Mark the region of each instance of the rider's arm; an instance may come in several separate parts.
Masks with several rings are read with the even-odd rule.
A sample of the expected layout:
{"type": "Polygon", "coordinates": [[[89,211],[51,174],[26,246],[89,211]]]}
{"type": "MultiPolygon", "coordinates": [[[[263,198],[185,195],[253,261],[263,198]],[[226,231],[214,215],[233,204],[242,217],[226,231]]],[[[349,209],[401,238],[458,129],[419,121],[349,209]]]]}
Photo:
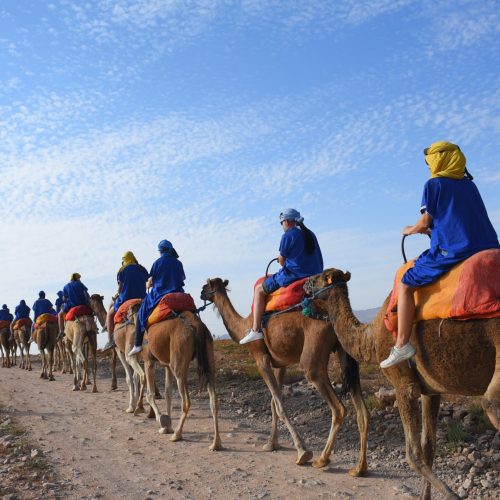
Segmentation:
{"type": "Polygon", "coordinates": [[[279,253],[277,260],[278,258],[278,261],[279,265],[284,266],[285,262],[285,257],[284,257],[280,254],[279,253]]]}
{"type": "Polygon", "coordinates": [[[153,276],[149,277],[146,283],[146,288],[149,289],[153,286],[153,281],[152,277],[153,276]]]}
{"type": "Polygon", "coordinates": [[[403,229],[403,234],[408,235],[420,233],[423,234],[429,234],[432,223],[432,217],[426,212],[424,212],[415,225],[411,226],[405,226],[403,229]]]}

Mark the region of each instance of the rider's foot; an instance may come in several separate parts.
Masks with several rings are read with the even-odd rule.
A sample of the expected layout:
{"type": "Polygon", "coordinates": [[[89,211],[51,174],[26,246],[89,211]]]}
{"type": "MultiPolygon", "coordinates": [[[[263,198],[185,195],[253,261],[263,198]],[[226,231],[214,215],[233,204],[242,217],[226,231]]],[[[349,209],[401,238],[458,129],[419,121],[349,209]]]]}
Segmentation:
{"type": "Polygon", "coordinates": [[[400,348],[393,347],[387,359],[383,360],[380,364],[380,368],[387,368],[393,366],[402,362],[412,357],[416,352],[414,347],[409,342],[400,348]]]}
{"type": "Polygon", "coordinates": [[[143,350],[142,344],[141,346],[134,346],[128,354],[128,356],[132,356],[137,354],[143,350]]]}
{"type": "Polygon", "coordinates": [[[247,332],[247,334],[238,343],[242,345],[253,341],[259,340],[264,338],[263,332],[259,330],[260,331],[255,331],[252,329],[247,332]]]}

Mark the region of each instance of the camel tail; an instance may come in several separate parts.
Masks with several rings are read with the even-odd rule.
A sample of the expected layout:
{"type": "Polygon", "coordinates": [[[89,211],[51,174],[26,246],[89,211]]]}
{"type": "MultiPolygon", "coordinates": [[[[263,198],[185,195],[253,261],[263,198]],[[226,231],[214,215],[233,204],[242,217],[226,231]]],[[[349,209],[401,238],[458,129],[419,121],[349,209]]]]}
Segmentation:
{"type": "Polygon", "coordinates": [[[351,392],[353,388],[360,384],[359,365],[357,361],[348,354],[341,348],[340,348],[338,352],[340,362],[341,370],[341,387],[340,396],[342,397],[351,392]]]}
{"type": "Polygon", "coordinates": [[[197,368],[200,385],[200,390],[206,390],[208,383],[211,379],[211,367],[209,357],[209,347],[213,340],[208,328],[202,323],[201,323],[200,327],[196,333],[195,340],[196,354],[198,369],[197,368]]]}

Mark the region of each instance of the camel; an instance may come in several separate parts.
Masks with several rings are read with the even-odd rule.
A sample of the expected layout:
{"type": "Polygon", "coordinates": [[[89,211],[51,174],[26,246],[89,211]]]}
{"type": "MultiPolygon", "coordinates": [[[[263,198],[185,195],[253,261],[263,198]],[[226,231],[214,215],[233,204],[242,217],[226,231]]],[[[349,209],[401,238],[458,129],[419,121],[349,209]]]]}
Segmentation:
{"type": "MultiPolygon", "coordinates": [[[[93,376],[93,384],[92,393],[97,392],[96,376],[97,368],[97,340],[98,328],[94,319],[93,315],[86,315],[78,318],[74,321],[65,321],[65,346],[71,357],[72,368],[74,373],[73,386],[73,391],[86,390],[87,381],[88,359],[84,345],[87,344],[92,352],[93,362],[92,368],[93,376]]],[[[105,326],[106,311],[103,305],[103,296],[94,293],[90,298],[90,306],[93,312],[97,317],[101,325],[105,326]]]]}
{"type": "MultiPolygon", "coordinates": [[[[297,452],[296,464],[302,465],[311,459],[313,454],[305,448],[303,441],[292,425],[282,403],[281,388],[287,366],[298,363],[306,378],[318,391],[330,408],[332,421],[328,439],[320,457],[313,462],[314,466],[320,468],[328,464],[338,430],[345,417],[346,410],[333,389],[328,376],[328,364],[331,353],[335,351],[339,354],[344,375],[349,379],[351,397],[357,413],[357,422],[360,434],[360,448],[358,464],[348,472],[353,478],[367,474],[366,450],[369,414],[364,403],[359,378],[359,368],[352,358],[346,356],[339,343],[332,328],[328,322],[307,317],[297,311],[293,311],[271,317],[266,328],[265,339],[252,342],[247,345],[259,371],[271,394],[272,425],[270,438],[264,447],[265,452],[279,449],[278,436],[278,419],[282,420],[288,428],[297,452]]],[[[228,281],[217,278],[209,279],[202,289],[201,299],[213,301],[220,314],[227,330],[234,341],[239,342],[251,327],[252,315],[244,319],[236,312],[227,294],[228,281]]]]}
{"type": "Polygon", "coordinates": [[[177,441],[182,440],[182,430],[191,405],[187,385],[188,370],[191,360],[197,358],[200,387],[209,391],[210,405],[214,423],[214,438],[208,450],[213,451],[222,449],[218,426],[218,402],[215,387],[215,367],[212,337],[208,329],[198,316],[191,312],[184,311],[153,325],[149,327],[147,332],[148,344],[144,346],[143,353],[147,385],[147,400],[153,410],[160,425],[159,432],[163,434],[172,433],[171,441],[177,441]],[[162,415],[155,401],[155,365],[157,361],[166,367],[166,378],[165,389],[167,409],[167,415],[162,415]],[[171,425],[172,374],[176,378],[178,389],[181,399],[182,413],[175,431],[171,425]]]}
{"type": "MultiPolygon", "coordinates": [[[[385,370],[384,374],[395,388],[398,407],[405,433],[407,462],[425,479],[420,498],[427,499],[431,497],[431,485],[448,498],[459,498],[432,470],[436,441],[436,427],[442,394],[483,395],[483,406],[493,424],[498,430],[500,407],[500,318],[461,321],[439,320],[420,321],[414,327],[411,340],[417,351],[414,362],[401,363],[385,370]],[[420,417],[418,397],[421,397],[422,413],[420,417]]],[[[394,342],[391,334],[386,328],[383,320],[390,296],[386,300],[372,324],[361,324],[353,314],[348,295],[347,283],[351,273],[329,268],[321,274],[311,278],[305,284],[306,291],[316,293],[326,287],[321,296],[327,308],[331,322],[344,349],[359,362],[378,363],[387,357],[394,342]]]]}
{"type": "Polygon", "coordinates": [[[2,367],[11,368],[11,361],[10,357],[11,355],[10,326],[5,327],[0,329],[0,352],[2,355],[2,367]]]}
{"type": "Polygon", "coordinates": [[[54,381],[55,379],[53,375],[54,351],[57,342],[58,330],[57,321],[46,321],[45,323],[36,325],[36,327],[33,333],[33,339],[37,344],[42,360],[42,369],[40,378],[49,380],[50,381],[54,381]],[[48,350],[48,356],[45,351],[48,350]]]}
{"type": "Polygon", "coordinates": [[[19,366],[21,368],[30,371],[32,370],[30,354],[30,343],[31,319],[30,322],[22,325],[18,327],[13,328],[13,332],[14,338],[16,342],[19,347],[21,360],[19,366]]]}
{"type": "Polygon", "coordinates": [[[11,336],[10,343],[11,366],[16,366],[17,364],[17,349],[18,345],[14,336],[11,336]]]}

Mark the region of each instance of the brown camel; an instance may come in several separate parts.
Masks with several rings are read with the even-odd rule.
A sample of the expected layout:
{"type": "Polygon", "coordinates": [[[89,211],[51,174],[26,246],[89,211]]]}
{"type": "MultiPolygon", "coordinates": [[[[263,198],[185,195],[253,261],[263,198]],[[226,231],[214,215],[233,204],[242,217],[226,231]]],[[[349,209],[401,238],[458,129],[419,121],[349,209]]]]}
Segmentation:
{"type": "MultiPolygon", "coordinates": [[[[431,498],[431,486],[435,487],[447,498],[459,498],[432,471],[436,440],[436,427],[442,394],[483,395],[483,406],[495,427],[499,429],[500,391],[500,319],[479,319],[464,321],[442,320],[419,321],[414,327],[411,340],[417,351],[414,362],[402,363],[382,371],[395,388],[398,407],[405,432],[407,461],[424,479],[421,498],[431,498]],[[419,398],[421,398],[422,412],[420,417],[419,398]]],[[[332,285],[322,295],[337,335],[345,350],[358,361],[378,363],[387,357],[394,342],[383,321],[389,298],[383,304],[378,315],[372,324],[361,324],[353,314],[348,295],[347,283],[351,275],[333,268],[307,280],[305,289],[311,293],[332,285]]]]}
{"type": "Polygon", "coordinates": [[[58,331],[58,326],[56,321],[48,321],[40,325],[37,325],[33,333],[33,339],[37,344],[42,360],[42,369],[40,378],[47,379],[50,381],[54,381],[55,379],[53,375],[54,352],[57,341],[58,331]]]}
{"type": "Polygon", "coordinates": [[[93,374],[93,387],[92,392],[97,392],[96,376],[97,368],[97,340],[98,328],[93,316],[96,315],[101,325],[105,325],[106,310],[103,305],[103,296],[94,293],[90,298],[90,306],[95,314],[82,316],[73,321],[65,321],[65,346],[70,353],[74,377],[73,384],[73,391],[86,390],[87,381],[88,359],[84,345],[87,344],[92,354],[93,360],[92,370],[93,374]]]}
{"type": "Polygon", "coordinates": [[[9,325],[1,329],[0,330],[0,351],[2,355],[2,367],[11,368],[11,362],[10,358],[11,352],[11,343],[10,338],[11,334],[9,325]]]}
{"type": "Polygon", "coordinates": [[[208,450],[215,451],[221,449],[221,442],[218,428],[218,402],[215,387],[215,367],[212,337],[208,329],[198,316],[191,312],[186,311],[180,313],[175,317],[152,325],[147,332],[148,343],[143,350],[147,384],[147,399],[155,414],[160,426],[159,433],[174,433],[170,441],[178,441],[182,439],[182,430],[191,404],[187,384],[189,364],[196,356],[201,389],[207,388],[209,393],[211,410],[214,423],[214,438],[208,450]],[[166,366],[166,392],[167,414],[162,415],[155,401],[155,365],[157,361],[166,366]],[[182,413],[175,431],[171,428],[171,416],[172,374],[175,376],[182,405],[182,413]]]}
{"type": "MultiPolygon", "coordinates": [[[[328,376],[328,364],[331,352],[337,351],[343,367],[346,375],[350,378],[350,390],[356,411],[361,444],[358,465],[349,471],[350,476],[361,476],[367,473],[366,449],[369,415],[363,400],[359,379],[358,364],[351,358],[346,356],[337,340],[334,330],[328,322],[307,317],[297,311],[293,311],[271,317],[266,328],[265,339],[249,343],[248,347],[260,373],[271,393],[272,427],[270,438],[264,447],[264,451],[271,451],[279,448],[278,439],[278,419],[282,420],[288,428],[297,451],[297,464],[301,465],[312,459],[312,453],[305,448],[302,440],[292,425],[282,403],[281,388],[286,367],[298,363],[310,383],[316,388],[331,409],[331,429],[325,446],[320,457],[313,462],[314,467],[322,467],[328,464],[338,430],[345,417],[346,410],[333,389],[328,376]]],[[[201,296],[202,300],[211,300],[217,308],[232,339],[239,343],[251,326],[252,314],[243,319],[235,310],[228,297],[226,289],[229,281],[216,278],[207,281],[202,290],[201,296]]]]}
{"type": "Polygon", "coordinates": [[[13,332],[14,338],[20,350],[20,354],[21,360],[19,366],[21,368],[30,371],[32,370],[30,354],[30,343],[31,319],[29,324],[23,324],[22,326],[13,328],[13,332]]]}

